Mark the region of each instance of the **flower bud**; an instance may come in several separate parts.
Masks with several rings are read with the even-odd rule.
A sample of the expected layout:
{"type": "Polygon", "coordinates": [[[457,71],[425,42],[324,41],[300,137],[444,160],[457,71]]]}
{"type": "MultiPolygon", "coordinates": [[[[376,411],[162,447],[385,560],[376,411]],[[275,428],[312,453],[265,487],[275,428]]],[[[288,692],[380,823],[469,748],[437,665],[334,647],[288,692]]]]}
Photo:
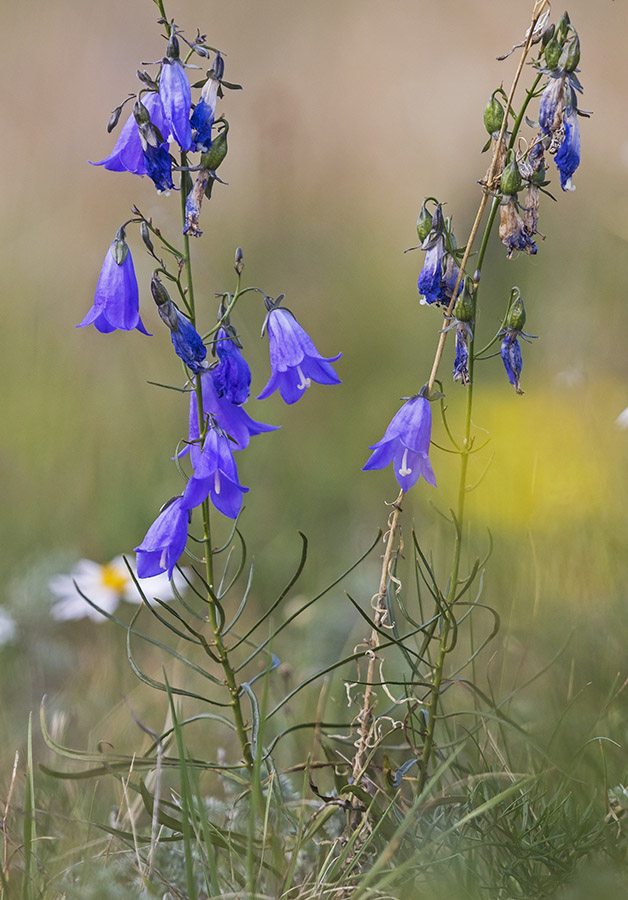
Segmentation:
{"type": "Polygon", "coordinates": [[[228,123],[225,122],[225,126],[223,130],[219,132],[213,140],[212,145],[207,152],[201,155],[201,167],[213,172],[219,167],[226,157],[228,149],[227,143],[228,123]]]}
{"type": "Polygon", "coordinates": [[[504,118],[504,108],[498,99],[493,94],[485,107],[483,117],[484,124],[487,131],[491,135],[500,132],[504,118]]]}
{"type": "Polygon", "coordinates": [[[122,110],[122,106],[118,106],[112,113],[108,121],[106,129],[109,134],[116,126],[119,120],[122,110]]]}
{"type": "Polygon", "coordinates": [[[513,196],[521,189],[522,183],[521,175],[516,161],[513,159],[505,168],[502,174],[500,182],[500,192],[506,195],[513,196]]]}
{"type": "Polygon", "coordinates": [[[580,44],[578,35],[576,35],[564,46],[560,59],[559,64],[563,71],[567,73],[573,72],[576,68],[580,60],[580,44]]]}
{"type": "Polygon", "coordinates": [[[428,212],[425,201],[421,208],[416,225],[418,237],[421,243],[426,239],[432,227],[432,215],[428,212]]]}
{"type": "Polygon", "coordinates": [[[561,45],[563,44],[568,32],[570,24],[570,18],[566,10],[559,20],[556,27],[556,37],[558,41],[561,45]]]}
{"type": "Polygon", "coordinates": [[[562,52],[562,48],[555,38],[552,38],[547,44],[544,51],[546,65],[548,69],[553,70],[557,68],[562,52]]]}
{"type": "Polygon", "coordinates": [[[154,256],[154,247],[151,240],[150,236],[150,232],[147,223],[143,220],[140,226],[140,234],[143,242],[147,248],[150,253],[154,256]]]}
{"type": "Polygon", "coordinates": [[[238,275],[241,275],[244,267],[244,260],[242,248],[238,247],[236,250],[235,255],[234,269],[238,275]]]}
{"type": "Polygon", "coordinates": [[[158,307],[161,307],[166,305],[172,303],[171,299],[166,289],[162,283],[156,270],[151,277],[151,283],[150,287],[153,298],[158,307]]]}
{"type": "Polygon", "coordinates": [[[463,291],[460,294],[453,309],[453,317],[459,321],[467,323],[473,321],[474,308],[473,299],[465,283],[463,291]]]}
{"type": "Polygon", "coordinates": [[[505,322],[505,328],[509,331],[515,331],[522,332],[526,319],[524,304],[520,294],[519,289],[516,287],[511,290],[511,301],[505,322]]]}

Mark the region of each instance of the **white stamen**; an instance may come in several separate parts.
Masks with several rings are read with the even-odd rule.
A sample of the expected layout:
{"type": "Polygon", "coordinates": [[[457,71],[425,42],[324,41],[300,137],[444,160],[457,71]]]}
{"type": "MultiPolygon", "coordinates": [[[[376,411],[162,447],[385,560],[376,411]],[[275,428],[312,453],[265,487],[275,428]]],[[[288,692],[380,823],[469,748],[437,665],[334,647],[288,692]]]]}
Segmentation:
{"type": "Polygon", "coordinates": [[[164,548],[161,555],[159,564],[160,568],[165,569],[167,568],[167,556],[168,548],[164,548]]]}
{"type": "Polygon", "coordinates": [[[300,366],[297,366],[297,371],[300,377],[300,381],[297,385],[297,389],[304,390],[310,386],[311,386],[311,380],[309,377],[305,377],[300,366]]]}
{"type": "Polygon", "coordinates": [[[402,458],[401,467],[398,471],[400,476],[405,476],[411,474],[412,469],[407,467],[407,462],[408,450],[406,447],[402,458]]]}
{"type": "Polygon", "coordinates": [[[221,489],[219,472],[217,469],[214,476],[214,490],[216,494],[219,494],[221,489]]]}

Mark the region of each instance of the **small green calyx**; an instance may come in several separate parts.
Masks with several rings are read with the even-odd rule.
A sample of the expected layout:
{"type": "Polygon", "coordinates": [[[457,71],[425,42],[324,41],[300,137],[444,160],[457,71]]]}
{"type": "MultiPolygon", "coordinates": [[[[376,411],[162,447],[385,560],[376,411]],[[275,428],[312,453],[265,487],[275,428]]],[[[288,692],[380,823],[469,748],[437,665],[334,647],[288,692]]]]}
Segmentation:
{"type": "Polygon", "coordinates": [[[202,168],[214,171],[222,164],[228,152],[227,135],[229,128],[228,122],[225,121],[225,127],[213,140],[211,148],[201,156],[201,164],[202,168]]]}
{"type": "Polygon", "coordinates": [[[155,302],[159,308],[171,303],[171,299],[166,289],[163,285],[160,279],[157,271],[154,271],[151,280],[151,293],[155,302]]]}
{"type": "Polygon", "coordinates": [[[546,65],[549,70],[555,70],[558,66],[562,52],[562,47],[554,37],[547,44],[544,51],[546,65]]]}
{"type": "Polygon", "coordinates": [[[453,311],[453,317],[461,322],[468,323],[472,322],[474,313],[474,306],[472,296],[466,285],[456,301],[453,311]]]}
{"type": "Polygon", "coordinates": [[[565,73],[572,73],[576,68],[580,60],[580,44],[578,35],[576,34],[564,47],[560,58],[559,65],[565,73]]]}
{"type": "Polygon", "coordinates": [[[484,125],[488,133],[492,135],[500,132],[503,122],[505,113],[502,105],[495,95],[492,95],[485,107],[483,117],[484,125]]]}
{"type": "Polygon", "coordinates": [[[432,215],[427,211],[426,202],[424,202],[421,208],[416,225],[418,238],[421,243],[426,239],[430,232],[432,227],[432,215]]]}
{"type": "Polygon", "coordinates": [[[112,245],[112,253],[115,261],[118,266],[123,264],[129,252],[129,248],[125,240],[125,231],[122,226],[118,231],[112,245]]]}
{"type": "Polygon", "coordinates": [[[522,178],[517,163],[513,158],[506,166],[502,174],[500,182],[500,192],[505,195],[515,196],[522,186],[522,178]]]}
{"type": "Polygon", "coordinates": [[[518,288],[514,287],[511,292],[511,300],[505,323],[506,330],[522,332],[526,319],[525,307],[518,288]]]}

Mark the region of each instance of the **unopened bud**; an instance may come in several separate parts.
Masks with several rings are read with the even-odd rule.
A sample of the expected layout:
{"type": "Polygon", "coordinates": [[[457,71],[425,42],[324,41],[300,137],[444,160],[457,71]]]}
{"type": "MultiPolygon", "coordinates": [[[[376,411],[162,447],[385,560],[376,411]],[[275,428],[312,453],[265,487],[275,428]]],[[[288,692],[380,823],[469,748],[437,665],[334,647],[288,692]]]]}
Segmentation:
{"type": "Polygon", "coordinates": [[[500,192],[506,195],[513,196],[521,189],[522,181],[518,166],[514,158],[505,168],[500,181],[500,192]]]}
{"type": "Polygon", "coordinates": [[[488,133],[492,135],[500,132],[504,118],[504,108],[498,99],[493,95],[485,106],[483,118],[485,127],[488,133]]]}
{"type": "Polygon", "coordinates": [[[519,289],[515,287],[511,292],[511,303],[506,317],[505,326],[507,330],[516,331],[522,331],[526,320],[526,315],[523,301],[520,294],[519,289]]]}
{"type": "Polygon", "coordinates": [[[421,208],[416,225],[418,237],[421,244],[426,239],[432,227],[432,216],[428,211],[425,202],[421,208]]]}
{"type": "Polygon", "coordinates": [[[122,106],[118,106],[112,113],[108,121],[106,128],[109,134],[116,126],[119,120],[122,110],[122,106]]]}
{"type": "Polygon", "coordinates": [[[242,248],[238,247],[236,250],[235,255],[234,269],[238,275],[242,275],[241,274],[244,268],[244,258],[242,248]]]}
{"type": "Polygon", "coordinates": [[[561,46],[567,35],[570,24],[570,18],[566,10],[559,20],[556,27],[556,37],[561,46]]]}
{"type": "Polygon", "coordinates": [[[552,38],[545,47],[544,53],[546,65],[548,69],[553,70],[557,68],[562,52],[562,48],[555,38],[552,38]]]}
{"type": "Polygon", "coordinates": [[[140,227],[140,234],[143,241],[149,252],[154,256],[154,247],[151,240],[150,235],[149,229],[146,221],[142,221],[140,227]]]}
{"type": "Polygon", "coordinates": [[[578,35],[576,35],[564,46],[560,59],[559,64],[563,71],[567,73],[573,72],[576,68],[580,60],[580,44],[578,35]]]}
{"type": "Polygon", "coordinates": [[[467,323],[473,321],[474,308],[473,299],[465,283],[465,287],[458,297],[453,310],[453,317],[459,321],[467,323]]]}
{"type": "Polygon", "coordinates": [[[151,279],[151,293],[156,304],[159,307],[165,306],[172,303],[171,299],[166,289],[162,283],[157,272],[153,272],[151,279]]]}
{"type": "Polygon", "coordinates": [[[211,171],[215,171],[223,162],[228,152],[227,137],[229,125],[225,122],[225,128],[216,135],[209,150],[201,156],[201,166],[211,171]]]}

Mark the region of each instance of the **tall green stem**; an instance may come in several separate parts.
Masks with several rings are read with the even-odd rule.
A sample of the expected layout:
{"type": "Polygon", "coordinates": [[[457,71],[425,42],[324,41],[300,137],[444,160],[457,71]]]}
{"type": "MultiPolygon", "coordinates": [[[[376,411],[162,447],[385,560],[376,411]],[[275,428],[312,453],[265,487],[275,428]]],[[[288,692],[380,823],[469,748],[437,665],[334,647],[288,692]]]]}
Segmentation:
{"type": "MultiPolygon", "coordinates": [[[[205,500],[201,506],[206,577],[208,588],[208,619],[212,632],[214,645],[224,673],[225,682],[229,692],[234,721],[246,766],[252,776],[254,766],[254,760],[240,700],[241,690],[230,662],[228,652],[223,640],[217,606],[214,596],[214,575],[210,509],[209,501],[205,500]]],[[[189,237],[184,231],[185,270],[187,285],[187,302],[192,324],[196,327],[195,300],[189,237]]],[[[201,380],[198,375],[195,380],[199,434],[202,438],[206,429],[201,380]]],[[[186,214],[186,193],[184,186],[186,174],[184,170],[181,177],[181,205],[182,223],[185,228],[186,214]]],[[[181,163],[184,168],[187,164],[187,156],[182,152],[181,163]]]]}
{"type": "MultiPolygon", "coordinates": [[[[418,783],[418,792],[422,791],[426,781],[434,745],[435,730],[446,656],[449,651],[449,639],[453,618],[453,609],[458,585],[462,550],[468,466],[473,443],[471,432],[474,380],[474,339],[469,341],[469,382],[467,388],[463,443],[460,450],[461,463],[455,525],[455,539],[450,578],[443,600],[442,625],[436,662],[434,667],[432,685],[421,757],[421,765],[418,783]]],[[[495,148],[487,177],[487,190],[491,186],[496,170],[499,146],[505,135],[506,124],[520,75],[526,58],[531,46],[534,27],[546,4],[540,0],[535,4],[529,33],[508,98],[503,124],[495,148]]],[[[475,324],[480,275],[491,232],[493,228],[500,202],[500,197],[494,197],[484,230],[476,265],[475,290],[473,296],[474,312],[473,319],[475,324]]],[[[488,200],[488,193],[484,193],[477,213],[460,267],[460,274],[454,289],[447,316],[451,315],[464,270],[488,200]]],[[[513,148],[527,108],[542,77],[540,72],[529,90],[515,121],[509,143],[509,148],[513,148]]],[[[443,332],[439,341],[429,383],[430,393],[439,368],[447,332],[443,332]]]]}

